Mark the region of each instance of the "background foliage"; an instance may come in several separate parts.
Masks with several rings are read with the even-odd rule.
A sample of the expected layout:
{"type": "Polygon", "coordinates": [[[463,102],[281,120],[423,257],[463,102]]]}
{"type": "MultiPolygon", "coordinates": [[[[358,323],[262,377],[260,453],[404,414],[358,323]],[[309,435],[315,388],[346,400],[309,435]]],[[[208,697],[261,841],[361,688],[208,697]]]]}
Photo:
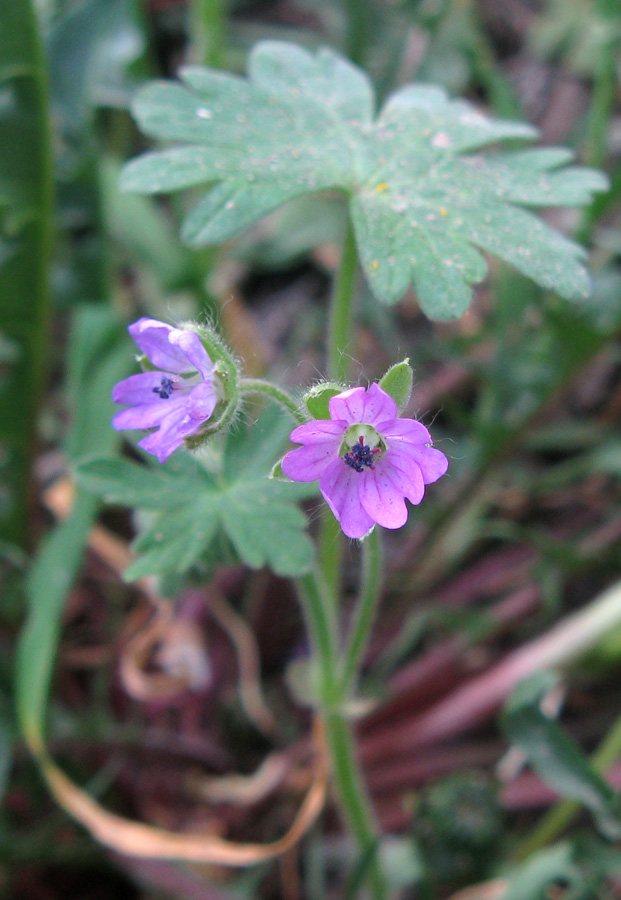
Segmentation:
{"type": "MultiPolygon", "coordinates": [[[[358,281],[356,326],[350,350],[355,381],[375,378],[408,355],[416,369],[408,412],[432,423],[434,438],[451,457],[451,476],[391,542],[381,621],[366,667],[358,746],[381,823],[394,836],[384,849],[403,897],[448,897],[494,879],[503,898],[616,897],[621,879],[618,837],[620,325],[619,11],[617,2],[138,2],[138,0],[47,0],[37,5],[0,0],[0,897],[356,897],[366,861],[355,859],[350,884],[339,881],[348,851],[330,816],[308,836],[297,858],[224,878],[158,861],[113,861],[46,795],[16,722],[34,742],[46,729],[51,748],[76,778],[115,810],[177,829],[216,821],[230,836],[267,841],[290,821],[296,789],[285,782],[260,801],[214,800],[212,779],[281,754],[291,767],[305,748],[312,675],[293,593],[282,577],[308,564],[298,488],[268,498],[287,509],[291,526],[280,535],[248,534],[246,507],[223,506],[224,534],[213,531],[213,508],[200,508],[205,530],[195,529],[197,508],[184,505],[191,461],[172,462],[157,477],[171,480],[171,515],[131,517],[120,503],[141,489],[135,468],[143,462],[127,447],[114,503],[98,521],[123,547],[137,534],[145,553],[135,576],[151,574],[149,551],[164,542],[179,569],[158,587],[174,604],[174,625],[144,659],[133,640],[149,614],[149,605],[102,558],[88,528],[98,520],[101,464],[91,460],[117,452],[117,438],[110,428],[110,386],[132,369],[132,348],[123,327],[142,313],[172,321],[198,315],[219,325],[250,375],[269,375],[296,390],[324,373],[326,301],[345,230],[344,202],[335,191],[296,197],[296,168],[284,207],[237,234],[276,204],[247,197],[246,217],[225,223],[210,217],[239,188],[227,179],[203,200],[196,188],[163,200],[118,189],[121,164],[150,149],[138,133],[128,108],[146,78],[172,77],[180,65],[208,64],[241,75],[256,39],[292,41],[313,55],[323,45],[354,60],[358,112],[368,114],[407,82],[433,83],[509,124],[493,139],[528,135],[516,122],[534,121],[546,147],[570,145],[580,166],[603,166],[612,186],[584,211],[544,212],[544,226],[510,207],[508,240],[477,243],[516,265],[516,236],[532,243],[532,267],[522,267],[542,288],[499,261],[487,260],[489,276],[460,235],[464,276],[439,286],[437,261],[455,238],[443,221],[456,183],[469,193],[462,203],[482,212],[493,177],[515,201],[515,173],[527,158],[532,166],[566,162],[555,152],[486,157],[482,182],[464,176],[464,159],[434,148],[452,191],[423,182],[444,215],[426,236],[443,246],[420,280],[400,299],[413,274],[405,263],[382,269],[396,248],[372,245],[384,231],[367,228],[364,217],[391,218],[389,190],[372,191],[395,175],[362,167],[357,183],[370,186],[368,209],[354,208],[366,278],[358,281]],[[263,680],[250,682],[263,691],[276,725],[258,713],[238,680],[235,628],[227,627],[213,591],[250,625],[263,680]],[[65,519],[48,488],[77,467],[83,472],[72,511],[65,519]],[[585,305],[569,304],[549,289],[575,296],[585,289],[575,242],[589,250],[593,293],[585,305]],[[500,723],[495,719],[519,679],[556,667],[561,685],[541,676],[510,700],[500,723]],[[461,320],[432,325],[429,313],[470,310],[461,320]],[[222,247],[192,250],[178,240],[181,230],[194,245],[226,239],[222,247]],[[207,596],[196,576],[216,572],[207,596]],[[561,267],[563,285],[542,274],[561,267]],[[548,238],[552,226],[572,238],[548,238]]],[[[244,503],[262,504],[263,481],[289,422],[272,409],[248,408],[228,448],[215,451],[204,482],[232,478],[235,453],[257,463],[245,471],[244,503]]],[[[353,159],[378,152],[357,137],[354,150],[344,153],[323,109],[306,105],[296,139],[320,124],[328,136],[321,159],[302,158],[306,187],[352,188],[353,159]]],[[[202,103],[180,87],[147,87],[137,98],[139,116],[151,135],[185,141],[183,104],[202,103]],[[172,90],[180,124],[157,115],[172,90]]],[[[291,167],[292,136],[255,104],[251,123],[232,123],[239,160],[253,174],[248,127],[277,166],[291,167]]],[[[126,181],[153,188],[162,156],[147,156],[126,170],[126,181]]],[[[437,112],[447,95],[418,88],[400,96],[420,107],[426,98],[437,112]]],[[[347,598],[357,583],[358,556],[350,547],[345,560],[347,598]]],[[[562,180],[554,182],[558,204],[571,204],[562,180]]],[[[403,156],[398,168],[409,198],[411,177],[403,156]]],[[[219,90],[231,91],[231,75],[212,76],[219,90]]],[[[307,494],[305,507],[313,524],[317,502],[307,494]]],[[[173,151],[181,161],[210,150],[173,151]]],[[[528,201],[541,206],[536,179],[528,201]]]]}

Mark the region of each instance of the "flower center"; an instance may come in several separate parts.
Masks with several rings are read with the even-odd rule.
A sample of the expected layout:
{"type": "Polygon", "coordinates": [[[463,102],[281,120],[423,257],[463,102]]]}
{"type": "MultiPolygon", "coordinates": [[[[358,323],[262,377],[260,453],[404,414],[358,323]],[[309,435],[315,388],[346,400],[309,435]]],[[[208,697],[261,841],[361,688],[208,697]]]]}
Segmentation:
{"type": "Polygon", "coordinates": [[[359,473],[363,471],[365,467],[373,468],[374,462],[374,456],[381,452],[379,447],[372,449],[364,443],[364,437],[360,436],[357,444],[353,444],[348,452],[343,457],[345,464],[353,468],[359,473]]]}
{"type": "Polygon", "coordinates": [[[361,473],[368,468],[374,468],[375,458],[385,450],[385,445],[379,433],[371,425],[359,424],[350,427],[345,434],[340,452],[341,457],[346,465],[361,473]]]}
{"type": "Polygon", "coordinates": [[[153,393],[158,394],[161,399],[169,399],[171,394],[174,389],[174,384],[172,379],[163,375],[160,385],[152,388],[153,393]]]}

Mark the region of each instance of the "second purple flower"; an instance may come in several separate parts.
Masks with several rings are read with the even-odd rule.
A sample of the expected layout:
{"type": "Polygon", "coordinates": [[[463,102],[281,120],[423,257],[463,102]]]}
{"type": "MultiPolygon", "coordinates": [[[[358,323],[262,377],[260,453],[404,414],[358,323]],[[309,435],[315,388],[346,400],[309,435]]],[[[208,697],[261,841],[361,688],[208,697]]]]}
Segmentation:
{"type": "Polygon", "coordinates": [[[421,502],[426,485],[435,482],[448,470],[448,460],[444,454],[431,446],[432,440],[428,430],[417,420],[398,417],[398,405],[377,383],[368,388],[358,387],[340,393],[329,400],[330,419],[313,421],[295,428],[290,439],[303,445],[286,454],[282,461],[282,472],[293,481],[307,482],[319,480],[320,490],[346,535],[351,538],[363,538],[376,524],[391,529],[402,527],[409,517],[405,499],[416,505],[421,502]]]}
{"type": "Polygon", "coordinates": [[[212,414],[219,399],[214,377],[213,364],[198,335],[192,331],[174,328],[156,320],[143,318],[129,326],[128,331],[142,352],[156,369],[131,376],[116,385],[112,394],[114,402],[129,407],[114,415],[113,425],[117,430],[132,429],[155,429],[139,441],[139,446],[156,456],[161,463],[188,438],[198,433],[212,414]]]}

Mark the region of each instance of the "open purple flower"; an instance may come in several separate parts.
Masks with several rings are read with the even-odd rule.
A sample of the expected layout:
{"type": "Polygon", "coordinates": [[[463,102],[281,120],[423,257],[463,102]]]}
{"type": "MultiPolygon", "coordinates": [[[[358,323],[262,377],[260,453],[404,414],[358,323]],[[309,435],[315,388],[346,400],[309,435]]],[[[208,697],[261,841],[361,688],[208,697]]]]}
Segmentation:
{"type": "Polygon", "coordinates": [[[376,523],[391,529],[402,527],[409,517],[405,499],[416,505],[423,499],[425,485],[435,482],[448,470],[448,460],[443,453],[431,447],[431,435],[420,422],[407,418],[399,418],[397,404],[377,383],[368,388],[357,387],[338,394],[329,400],[330,419],[313,421],[294,428],[290,440],[304,445],[287,453],[282,461],[282,472],[293,481],[309,482],[319,479],[320,490],[346,535],[351,538],[363,538],[376,523]]]}
{"type": "Polygon", "coordinates": [[[156,456],[161,463],[190,436],[195,435],[211,416],[218,401],[218,392],[214,381],[213,364],[198,335],[192,331],[174,328],[157,320],[142,318],[128,327],[130,334],[142,352],[157,369],[131,376],[116,385],[112,395],[114,402],[128,406],[113,417],[114,429],[156,429],[139,441],[139,446],[156,456]]]}

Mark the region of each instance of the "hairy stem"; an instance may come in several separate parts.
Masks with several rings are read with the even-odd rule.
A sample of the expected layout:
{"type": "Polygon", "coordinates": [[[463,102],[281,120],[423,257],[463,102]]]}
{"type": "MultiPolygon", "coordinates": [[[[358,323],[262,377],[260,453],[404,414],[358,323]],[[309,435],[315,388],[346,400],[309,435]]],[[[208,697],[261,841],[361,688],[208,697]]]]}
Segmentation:
{"type": "MultiPolygon", "coordinates": [[[[367,856],[378,844],[379,836],[377,826],[364,787],[356,754],[351,726],[343,711],[343,694],[338,671],[337,640],[334,618],[331,613],[332,606],[320,573],[311,573],[298,579],[299,592],[313,646],[313,651],[318,664],[320,714],[326,730],[332,768],[332,775],[343,816],[357,843],[360,856],[367,856]]],[[[374,855],[369,865],[369,880],[374,900],[386,900],[388,894],[380,866],[374,855]]]]}
{"type": "Polygon", "coordinates": [[[223,0],[192,0],[191,12],[192,54],[196,63],[214,68],[223,68],[225,57],[226,6],[223,0]]]}
{"type": "Polygon", "coordinates": [[[308,421],[308,417],[301,410],[297,402],[289,393],[273,384],[262,379],[242,378],[239,382],[239,390],[241,394],[248,393],[255,393],[264,394],[287,410],[291,415],[299,424],[303,424],[308,421]]]}
{"type": "Polygon", "coordinates": [[[349,222],[344,242],[340,265],[336,278],[330,306],[328,329],[328,379],[338,382],[347,382],[349,374],[349,357],[347,352],[351,342],[353,298],[356,284],[357,266],[357,251],[352,223],[349,222]]]}
{"type": "MultiPolygon", "coordinates": [[[[339,269],[337,274],[331,299],[328,326],[328,379],[342,383],[347,382],[349,374],[349,357],[346,351],[350,345],[352,329],[352,312],[357,270],[357,251],[352,223],[348,222],[339,269]]],[[[324,577],[331,592],[335,605],[340,592],[339,587],[343,538],[339,526],[326,506],[323,512],[322,524],[319,538],[320,558],[324,577]]]]}
{"type": "Polygon", "coordinates": [[[387,900],[388,892],[376,850],[379,845],[379,834],[373,813],[363,783],[354,745],[354,738],[350,723],[341,713],[331,712],[326,715],[324,719],[332,766],[332,773],[342,812],[350,830],[356,841],[360,857],[367,858],[372,854],[369,865],[368,876],[374,900],[387,900]]]}
{"type": "Polygon", "coordinates": [[[368,0],[347,0],[347,19],[345,39],[345,51],[347,56],[358,65],[363,66],[369,43],[370,31],[370,10],[368,0]]]}
{"type": "Polygon", "coordinates": [[[343,661],[341,681],[342,692],[345,698],[356,683],[363,657],[371,632],[380,595],[382,560],[381,537],[379,529],[375,528],[362,543],[362,568],[360,590],[343,661]]]}

